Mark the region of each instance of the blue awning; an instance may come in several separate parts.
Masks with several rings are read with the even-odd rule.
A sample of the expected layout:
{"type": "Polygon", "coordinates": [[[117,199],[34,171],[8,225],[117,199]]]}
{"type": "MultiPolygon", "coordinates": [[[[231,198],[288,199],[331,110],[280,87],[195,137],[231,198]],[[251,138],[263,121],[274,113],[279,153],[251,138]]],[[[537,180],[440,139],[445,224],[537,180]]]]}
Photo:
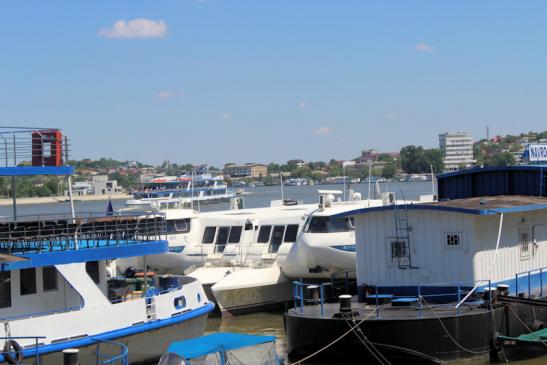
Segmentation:
{"type": "Polygon", "coordinates": [[[256,335],[233,333],[217,333],[195,338],[171,343],[167,352],[174,353],[187,359],[190,359],[221,351],[228,351],[275,341],[277,337],[273,336],[256,335]]]}

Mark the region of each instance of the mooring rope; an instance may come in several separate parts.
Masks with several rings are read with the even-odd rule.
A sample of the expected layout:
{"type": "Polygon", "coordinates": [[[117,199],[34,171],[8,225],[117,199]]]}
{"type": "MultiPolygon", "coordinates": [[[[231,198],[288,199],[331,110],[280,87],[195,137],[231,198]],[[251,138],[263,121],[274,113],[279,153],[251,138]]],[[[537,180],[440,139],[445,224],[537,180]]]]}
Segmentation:
{"type": "MultiPolygon", "coordinates": [[[[390,363],[366,336],[358,326],[356,329],[353,329],[354,334],[379,363],[383,365],[385,364],[390,365],[390,363]]],[[[342,316],[350,328],[353,326],[342,312],[342,316]]]]}
{"type": "Polygon", "coordinates": [[[320,349],[306,357],[290,364],[288,365],[295,365],[300,364],[305,361],[306,361],[322,352],[336,343],[353,331],[355,328],[359,326],[367,319],[373,314],[374,314],[377,307],[376,307],[370,311],[365,317],[354,326],[352,327],[346,332],[336,339],[320,349]]]}
{"type": "Polygon", "coordinates": [[[537,336],[534,331],[532,331],[520,317],[518,314],[516,314],[511,306],[508,306],[509,309],[521,324],[538,340],[546,347],[547,347],[547,342],[542,339],[540,338],[542,337],[537,336]]]}
{"type": "Polygon", "coordinates": [[[454,344],[462,350],[473,354],[483,354],[489,352],[489,350],[481,351],[475,351],[468,349],[463,346],[453,337],[445,326],[441,319],[435,312],[432,306],[422,297],[419,298],[426,304],[426,308],[430,310],[433,314],[439,321],[444,331],[454,344]]]}

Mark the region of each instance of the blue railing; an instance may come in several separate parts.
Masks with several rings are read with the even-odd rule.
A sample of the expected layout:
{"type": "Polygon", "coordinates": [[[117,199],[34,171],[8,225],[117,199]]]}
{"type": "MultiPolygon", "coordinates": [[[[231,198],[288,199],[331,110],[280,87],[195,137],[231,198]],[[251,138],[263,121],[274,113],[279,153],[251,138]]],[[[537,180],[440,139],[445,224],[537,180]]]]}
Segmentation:
{"type": "Polygon", "coordinates": [[[519,295],[519,287],[524,287],[527,291],[528,297],[532,296],[535,290],[539,290],[539,297],[543,297],[544,291],[543,289],[544,283],[547,283],[547,266],[542,268],[515,274],[514,285],[513,287],[511,282],[507,284],[510,286],[510,292],[514,292],[511,289],[514,288],[515,295],[519,295]]]}
{"type": "Polygon", "coordinates": [[[478,280],[476,281],[452,282],[442,283],[422,284],[411,286],[374,286],[375,293],[367,297],[375,300],[376,310],[376,315],[379,319],[382,305],[381,301],[388,298],[390,302],[405,302],[409,304],[415,303],[418,310],[418,317],[423,317],[424,302],[428,304],[444,305],[448,308],[455,309],[457,315],[461,314],[461,304],[469,299],[474,292],[482,292],[486,288],[491,288],[491,280],[478,280]],[[459,303],[454,306],[454,302],[459,303]],[[397,292],[401,294],[392,294],[397,292]]]}
{"type": "Polygon", "coordinates": [[[316,284],[305,283],[301,280],[299,281],[293,281],[293,288],[294,308],[297,308],[302,314],[303,312],[305,303],[316,304],[320,304],[321,315],[324,315],[324,308],[325,286],[330,286],[330,283],[316,284]],[[308,290],[314,289],[312,290],[318,289],[318,298],[309,298],[304,295],[304,287],[308,290]]]}
{"type": "Polygon", "coordinates": [[[91,215],[87,216],[69,217],[56,215],[33,217],[19,217],[17,221],[0,221],[0,252],[10,254],[26,254],[73,250],[81,248],[93,248],[126,245],[136,244],[149,241],[161,240],[166,235],[166,222],[163,214],[123,214],[125,215],[101,216],[91,215]]]}
{"type": "Polygon", "coordinates": [[[117,342],[109,341],[98,340],[96,352],[96,365],[106,365],[115,364],[124,365],[128,365],[128,350],[126,346],[122,343],[117,342]],[[116,353],[105,352],[101,352],[101,347],[106,345],[114,346],[117,350],[116,353]]]}

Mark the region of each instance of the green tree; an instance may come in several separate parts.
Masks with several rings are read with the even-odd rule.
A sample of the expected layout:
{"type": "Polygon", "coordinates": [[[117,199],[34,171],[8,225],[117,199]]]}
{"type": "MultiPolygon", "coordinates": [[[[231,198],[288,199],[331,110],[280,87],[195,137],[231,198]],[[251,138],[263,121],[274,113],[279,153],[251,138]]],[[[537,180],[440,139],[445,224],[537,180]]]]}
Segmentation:
{"type": "Polygon", "coordinates": [[[383,167],[381,175],[384,178],[393,178],[395,175],[397,170],[397,166],[393,163],[388,163],[383,167]]]}

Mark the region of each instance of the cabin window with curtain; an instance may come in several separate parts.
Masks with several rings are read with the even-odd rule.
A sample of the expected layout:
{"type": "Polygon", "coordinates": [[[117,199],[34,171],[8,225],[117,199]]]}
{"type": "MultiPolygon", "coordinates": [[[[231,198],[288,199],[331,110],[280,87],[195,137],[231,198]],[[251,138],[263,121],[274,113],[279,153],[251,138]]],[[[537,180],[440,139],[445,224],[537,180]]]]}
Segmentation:
{"type": "Polygon", "coordinates": [[[526,260],[531,258],[532,254],[532,248],[529,229],[520,229],[519,232],[519,243],[520,259],[522,260],[526,260]]]}
{"type": "Polygon", "coordinates": [[[242,226],[234,226],[232,227],[231,227],[229,236],[228,241],[228,243],[239,243],[240,241],[242,230],[242,226]]]}
{"type": "Polygon", "coordinates": [[[36,283],[36,268],[29,268],[25,269],[20,269],[20,296],[34,294],[37,292],[36,283]]]}
{"type": "Polygon", "coordinates": [[[46,291],[53,291],[58,289],[58,285],[57,272],[56,268],[53,266],[42,267],[43,283],[43,290],[46,291]]]}
{"type": "Polygon", "coordinates": [[[409,256],[410,252],[409,251],[408,240],[404,239],[389,239],[389,246],[390,253],[389,264],[392,265],[409,265],[409,256]]]}
{"type": "Polygon", "coordinates": [[[268,243],[270,239],[270,235],[272,227],[271,225],[264,225],[266,226],[261,226],[259,232],[257,240],[258,243],[268,243]]]}
{"type": "Polygon", "coordinates": [[[190,230],[190,219],[178,219],[174,220],[167,220],[166,223],[167,229],[167,233],[175,234],[176,232],[177,234],[184,233],[188,233],[190,230]]]}
{"type": "Polygon", "coordinates": [[[461,241],[461,235],[458,233],[446,233],[445,235],[446,241],[445,241],[447,246],[450,247],[461,247],[462,242],[461,241]]]}
{"type": "Polygon", "coordinates": [[[0,271],[0,308],[4,308],[11,307],[11,271],[0,271]]]}
{"type": "Polygon", "coordinates": [[[297,237],[299,226],[300,225],[287,225],[285,233],[284,242],[295,242],[297,237]]]}
{"type": "Polygon", "coordinates": [[[285,230],[285,226],[274,226],[272,235],[271,239],[271,243],[269,248],[269,252],[272,253],[276,253],[282,243],[285,230]]]}
{"type": "Polygon", "coordinates": [[[203,237],[202,242],[204,244],[210,244],[214,242],[214,240],[216,232],[216,227],[212,226],[210,226],[205,228],[203,237]]]}

